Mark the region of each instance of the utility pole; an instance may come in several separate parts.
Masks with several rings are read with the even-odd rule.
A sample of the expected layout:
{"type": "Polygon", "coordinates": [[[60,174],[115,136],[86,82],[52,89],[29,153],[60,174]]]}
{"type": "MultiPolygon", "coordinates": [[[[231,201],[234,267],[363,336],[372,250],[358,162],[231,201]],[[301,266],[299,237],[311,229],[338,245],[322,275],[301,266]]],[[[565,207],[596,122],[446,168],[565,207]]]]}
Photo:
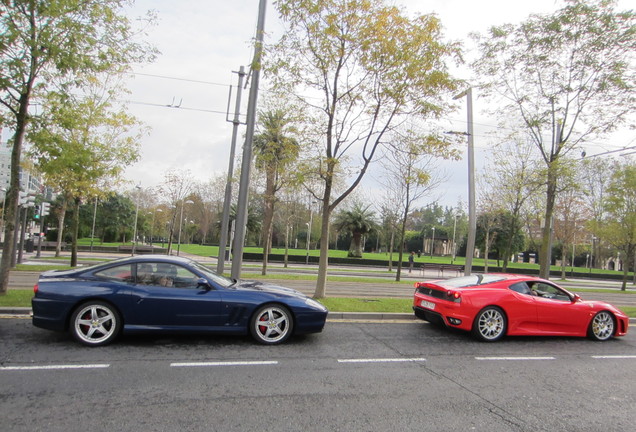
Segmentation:
{"type": "Polygon", "coordinates": [[[254,133],[256,116],[256,108],[258,97],[258,90],[260,78],[261,61],[263,48],[264,31],[266,4],[266,0],[260,0],[254,57],[251,65],[252,75],[252,81],[249,98],[247,117],[247,123],[246,138],[243,150],[242,166],[237,209],[235,232],[232,251],[233,255],[231,275],[233,279],[240,279],[243,256],[243,249],[246,232],[248,205],[249,182],[252,158],[252,145],[254,133]]]}
{"type": "Polygon", "coordinates": [[[465,269],[464,273],[466,277],[472,273],[472,264],[475,245],[476,229],[476,215],[474,165],[473,117],[472,96],[472,89],[470,86],[468,89],[452,98],[457,99],[467,96],[467,125],[468,147],[467,151],[468,165],[468,190],[469,212],[469,222],[467,243],[465,269]]]}
{"type": "MultiPolygon", "coordinates": [[[[234,164],[236,143],[238,132],[238,128],[241,123],[239,119],[243,82],[244,76],[246,75],[244,66],[241,66],[238,73],[238,87],[235,106],[233,124],[233,129],[230,153],[228,173],[226,185],[222,219],[218,258],[217,265],[217,274],[223,274],[225,269],[226,252],[227,248],[228,234],[232,193],[232,183],[234,164]]],[[[228,106],[230,102],[228,99],[228,106]]]]}

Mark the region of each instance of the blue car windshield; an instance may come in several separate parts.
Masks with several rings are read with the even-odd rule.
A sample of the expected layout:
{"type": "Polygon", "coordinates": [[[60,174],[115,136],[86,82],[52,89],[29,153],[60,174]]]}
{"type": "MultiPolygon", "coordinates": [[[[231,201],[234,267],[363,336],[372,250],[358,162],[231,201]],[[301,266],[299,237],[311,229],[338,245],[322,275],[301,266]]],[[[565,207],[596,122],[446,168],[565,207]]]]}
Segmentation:
{"type": "Polygon", "coordinates": [[[218,274],[210,269],[198,263],[195,262],[191,264],[199,271],[204,274],[206,278],[219,285],[225,288],[229,287],[235,284],[236,281],[234,280],[218,274]]]}

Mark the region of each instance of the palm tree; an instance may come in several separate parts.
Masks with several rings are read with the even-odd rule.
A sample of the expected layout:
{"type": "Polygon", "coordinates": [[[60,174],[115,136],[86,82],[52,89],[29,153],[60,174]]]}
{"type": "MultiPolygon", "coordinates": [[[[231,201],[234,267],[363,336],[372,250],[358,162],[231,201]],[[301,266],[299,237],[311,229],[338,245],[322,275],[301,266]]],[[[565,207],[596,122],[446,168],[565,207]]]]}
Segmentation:
{"type": "Polygon", "coordinates": [[[369,210],[369,206],[364,207],[359,203],[355,203],[352,209],[342,211],[335,217],[334,226],[339,232],[346,231],[352,233],[352,238],[348,254],[349,257],[362,258],[362,236],[367,234],[376,229],[377,224],[375,220],[375,212],[369,210]]]}
{"type": "Polygon", "coordinates": [[[299,145],[296,139],[287,136],[293,133],[294,129],[289,126],[292,121],[287,111],[280,109],[275,109],[260,114],[260,122],[262,126],[262,132],[254,137],[255,167],[265,173],[266,183],[264,197],[264,207],[262,239],[263,249],[263,263],[262,274],[265,275],[267,271],[267,256],[270,251],[273,225],[275,194],[285,183],[285,174],[289,173],[288,166],[296,160],[299,154],[299,145]]]}

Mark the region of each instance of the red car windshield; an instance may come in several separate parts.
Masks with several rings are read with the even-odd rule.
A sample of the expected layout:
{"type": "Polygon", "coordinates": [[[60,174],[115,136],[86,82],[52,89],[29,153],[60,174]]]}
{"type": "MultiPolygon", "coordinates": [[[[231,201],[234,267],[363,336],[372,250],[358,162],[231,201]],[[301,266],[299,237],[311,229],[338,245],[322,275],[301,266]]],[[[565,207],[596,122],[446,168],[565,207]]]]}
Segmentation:
{"type": "Polygon", "coordinates": [[[500,276],[496,275],[485,275],[475,274],[473,275],[449,279],[438,284],[441,286],[451,288],[462,288],[481,285],[488,284],[501,281],[505,279],[500,276]]]}

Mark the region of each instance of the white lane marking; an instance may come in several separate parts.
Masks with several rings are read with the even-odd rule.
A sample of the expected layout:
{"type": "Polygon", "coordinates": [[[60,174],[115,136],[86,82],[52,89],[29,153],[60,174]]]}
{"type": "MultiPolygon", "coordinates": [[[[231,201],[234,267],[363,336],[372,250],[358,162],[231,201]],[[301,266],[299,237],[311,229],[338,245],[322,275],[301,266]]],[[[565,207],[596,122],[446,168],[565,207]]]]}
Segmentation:
{"type": "Polygon", "coordinates": [[[591,356],[592,358],[597,359],[636,359],[636,355],[600,355],[596,356],[591,356]]]}
{"type": "Polygon", "coordinates": [[[52,370],[75,369],[89,369],[108,368],[111,364],[79,364],[77,365],[54,365],[32,366],[14,366],[0,367],[0,370],[12,371],[25,370],[52,370]]]}
{"type": "Polygon", "coordinates": [[[541,360],[555,360],[555,357],[530,357],[516,356],[512,357],[508,356],[506,357],[475,357],[476,360],[485,361],[493,360],[512,361],[520,361],[541,360]]]}
{"type": "Polygon", "coordinates": [[[394,362],[424,362],[427,360],[424,358],[368,358],[364,359],[338,359],[338,363],[373,363],[394,362]]]}
{"type": "Polygon", "coordinates": [[[194,362],[172,363],[169,365],[172,367],[198,367],[221,366],[243,366],[266,365],[277,365],[279,361],[226,361],[224,362],[194,362]]]}

